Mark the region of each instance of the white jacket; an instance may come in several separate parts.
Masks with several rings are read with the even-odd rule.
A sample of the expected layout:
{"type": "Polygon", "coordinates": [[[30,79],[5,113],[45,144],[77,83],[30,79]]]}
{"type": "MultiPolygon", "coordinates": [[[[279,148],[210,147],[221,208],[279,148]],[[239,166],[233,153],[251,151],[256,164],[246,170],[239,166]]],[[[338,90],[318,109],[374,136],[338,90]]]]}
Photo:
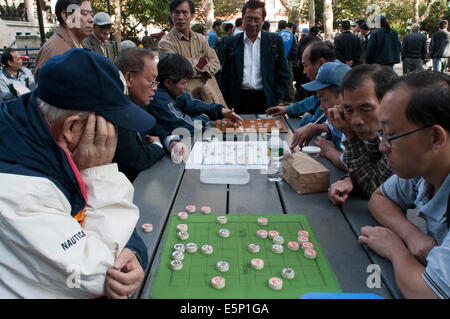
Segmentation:
{"type": "Polygon", "coordinates": [[[107,269],[112,266],[115,259],[129,240],[138,219],[138,209],[133,203],[134,188],[125,176],[119,172],[116,163],[90,168],[80,172],[86,185],[88,200],[84,222],[80,225],[71,215],[71,206],[62,192],[49,180],[44,178],[0,173],[0,298],[91,298],[105,295],[105,279],[107,269]]]}

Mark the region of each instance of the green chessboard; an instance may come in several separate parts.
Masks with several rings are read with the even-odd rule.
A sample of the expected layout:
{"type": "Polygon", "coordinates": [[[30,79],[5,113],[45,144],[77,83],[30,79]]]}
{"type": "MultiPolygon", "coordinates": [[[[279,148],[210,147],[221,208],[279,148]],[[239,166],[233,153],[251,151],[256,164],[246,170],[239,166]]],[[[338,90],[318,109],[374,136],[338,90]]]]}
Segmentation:
{"type": "Polygon", "coordinates": [[[172,215],[169,221],[164,243],[156,275],[153,282],[150,298],[200,299],[225,298],[229,299],[238,298],[254,299],[263,298],[296,298],[308,292],[342,292],[335,275],[305,215],[225,215],[229,223],[222,225],[216,222],[217,215],[189,215],[188,220],[180,220],[176,215],[172,215]],[[307,259],[301,247],[298,251],[292,251],[287,248],[287,241],[297,241],[297,234],[299,230],[308,230],[309,238],[318,254],[315,260],[307,259]],[[173,246],[178,243],[188,244],[192,242],[197,243],[198,251],[194,253],[184,252],[183,269],[175,271],[171,269],[170,264],[172,258],[173,246]],[[258,229],[271,230],[277,230],[285,241],[283,245],[284,250],[282,254],[272,252],[273,239],[260,239],[255,235],[258,229]],[[178,240],[177,224],[187,224],[189,236],[188,240],[178,240]],[[268,280],[272,277],[280,277],[283,281],[283,288],[279,290],[274,290],[269,287],[268,280]],[[225,278],[226,286],[221,289],[212,288],[211,279],[216,276],[221,276],[225,278]],[[264,262],[264,268],[259,271],[252,268],[250,262],[253,258],[261,258],[264,262]],[[221,273],[216,268],[216,263],[223,260],[231,264],[228,272],[221,273]],[[289,280],[282,277],[281,272],[284,267],[292,268],[295,272],[295,277],[289,280]],[[209,244],[213,246],[214,252],[208,256],[200,251],[203,244],[209,244]],[[259,253],[250,253],[247,245],[251,243],[257,243],[261,248],[259,253]],[[226,239],[219,236],[218,231],[223,228],[230,229],[230,236],[226,239]],[[267,226],[259,226],[256,219],[260,217],[266,217],[269,221],[267,226]]]}

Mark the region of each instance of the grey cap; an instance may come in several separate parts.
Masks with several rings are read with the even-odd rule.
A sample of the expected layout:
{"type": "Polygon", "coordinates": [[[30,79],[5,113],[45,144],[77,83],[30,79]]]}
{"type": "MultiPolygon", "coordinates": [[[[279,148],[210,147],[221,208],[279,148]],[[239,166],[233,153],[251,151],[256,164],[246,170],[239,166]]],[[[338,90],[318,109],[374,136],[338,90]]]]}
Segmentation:
{"type": "Polygon", "coordinates": [[[105,25],[109,25],[113,24],[110,17],[107,13],[102,12],[98,12],[94,17],[94,24],[101,26],[105,25]]]}

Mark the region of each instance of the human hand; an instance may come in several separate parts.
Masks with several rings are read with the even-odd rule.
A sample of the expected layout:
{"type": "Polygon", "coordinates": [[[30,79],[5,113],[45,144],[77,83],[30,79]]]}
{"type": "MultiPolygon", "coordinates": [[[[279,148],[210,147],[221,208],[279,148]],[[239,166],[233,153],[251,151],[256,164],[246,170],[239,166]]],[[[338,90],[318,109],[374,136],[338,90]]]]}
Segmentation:
{"type": "Polygon", "coordinates": [[[268,115],[276,116],[281,115],[287,114],[286,113],[286,107],[282,106],[274,106],[269,108],[264,112],[268,115]]]}
{"type": "Polygon", "coordinates": [[[161,140],[158,136],[154,136],[146,135],[145,138],[145,144],[151,144],[156,142],[161,144],[161,140]]]}
{"type": "Polygon", "coordinates": [[[435,239],[425,234],[417,228],[417,232],[410,232],[405,240],[408,249],[415,258],[423,264],[426,264],[426,259],[431,249],[437,245],[435,239]]]}
{"type": "Polygon", "coordinates": [[[327,116],[329,121],[336,129],[340,131],[345,135],[347,139],[349,139],[355,135],[355,134],[346,120],[344,114],[344,108],[340,105],[336,105],[328,109],[328,113],[327,116]]]}
{"type": "Polygon", "coordinates": [[[196,66],[200,69],[203,69],[206,64],[208,63],[208,59],[205,57],[201,57],[198,62],[196,66]]]}
{"type": "Polygon", "coordinates": [[[174,140],[170,142],[170,150],[172,161],[177,164],[181,163],[183,160],[187,160],[189,153],[188,149],[184,143],[174,140]]]}
{"type": "Polygon", "coordinates": [[[232,110],[225,108],[222,109],[222,114],[224,118],[228,118],[232,120],[233,123],[237,123],[239,126],[242,125],[243,120],[239,115],[234,112],[234,108],[230,109],[232,110]]]}
{"type": "Polygon", "coordinates": [[[308,112],[304,112],[306,113],[303,113],[301,117],[303,118],[312,114],[308,112]]]}
{"type": "Polygon", "coordinates": [[[324,138],[320,136],[318,136],[315,141],[314,144],[319,147],[320,147],[321,150],[320,155],[326,157],[327,157],[329,150],[334,149],[335,147],[333,142],[324,138]]]}
{"type": "Polygon", "coordinates": [[[331,201],[334,205],[340,205],[345,203],[349,196],[349,195],[353,189],[353,184],[350,177],[347,177],[334,183],[329,187],[328,192],[329,197],[331,201]]]}
{"type": "Polygon", "coordinates": [[[110,267],[107,271],[105,285],[107,298],[114,299],[129,299],[132,294],[137,290],[144,277],[144,272],[135,254],[129,248],[124,248],[115,261],[113,267],[110,267]]]}
{"type": "Polygon", "coordinates": [[[74,162],[79,170],[111,163],[117,146],[117,131],[115,125],[96,113],[91,113],[88,117],[86,125],[79,142],[72,153],[72,158],[74,162]]]}
{"type": "Polygon", "coordinates": [[[308,145],[312,138],[317,135],[317,128],[315,124],[309,123],[308,124],[302,127],[295,131],[294,135],[291,141],[290,148],[293,149],[298,145],[301,148],[308,145]]]}
{"type": "Polygon", "coordinates": [[[382,257],[391,260],[392,254],[397,254],[402,251],[408,251],[404,243],[400,237],[392,231],[387,228],[378,226],[376,227],[366,226],[361,228],[361,234],[358,239],[360,244],[365,244],[369,247],[375,252],[382,257]]]}

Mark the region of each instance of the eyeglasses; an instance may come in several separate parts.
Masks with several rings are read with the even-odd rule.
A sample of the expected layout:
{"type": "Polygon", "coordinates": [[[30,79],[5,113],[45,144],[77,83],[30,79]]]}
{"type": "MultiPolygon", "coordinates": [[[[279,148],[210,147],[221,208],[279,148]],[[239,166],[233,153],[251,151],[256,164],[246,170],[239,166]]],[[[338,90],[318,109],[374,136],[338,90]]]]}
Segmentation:
{"type": "Polygon", "coordinates": [[[248,23],[252,23],[253,22],[257,24],[261,22],[262,20],[262,19],[258,17],[254,17],[246,16],[248,17],[244,17],[244,21],[248,23]]]}
{"type": "Polygon", "coordinates": [[[152,88],[155,87],[157,87],[160,83],[161,82],[155,81],[151,81],[150,84],[152,88]]]}
{"type": "Polygon", "coordinates": [[[378,130],[377,135],[380,140],[380,144],[384,144],[387,148],[391,148],[392,146],[392,141],[406,136],[419,131],[423,130],[423,129],[431,127],[433,125],[430,125],[409,131],[403,134],[398,135],[393,137],[387,137],[383,136],[383,132],[378,130]]]}

